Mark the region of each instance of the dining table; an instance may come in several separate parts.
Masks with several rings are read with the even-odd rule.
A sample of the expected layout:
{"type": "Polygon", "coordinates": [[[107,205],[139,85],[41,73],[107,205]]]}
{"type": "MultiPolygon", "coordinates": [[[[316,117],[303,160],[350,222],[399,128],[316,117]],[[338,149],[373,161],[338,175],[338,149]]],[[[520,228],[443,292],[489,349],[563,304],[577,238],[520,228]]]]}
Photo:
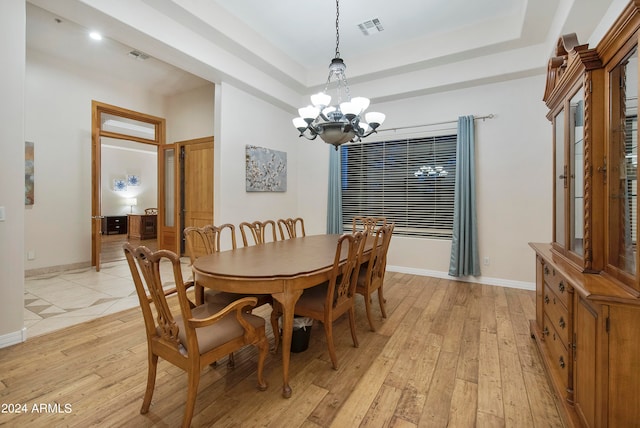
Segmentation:
{"type": "MultiPolygon", "coordinates": [[[[193,264],[194,280],[203,286],[215,290],[243,294],[270,294],[282,307],[282,360],[283,380],[282,395],[286,398],[291,397],[292,390],[289,384],[289,376],[290,354],[295,305],[305,289],[321,284],[328,280],[334,263],[339,235],[335,234],[305,236],[213,253],[197,258],[193,264]]],[[[365,245],[363,260],[370,254],[372,245],[370,241],[365,245]]],[[[342,260],[346,262],[347,249],[343,247],[342,260]]]]}

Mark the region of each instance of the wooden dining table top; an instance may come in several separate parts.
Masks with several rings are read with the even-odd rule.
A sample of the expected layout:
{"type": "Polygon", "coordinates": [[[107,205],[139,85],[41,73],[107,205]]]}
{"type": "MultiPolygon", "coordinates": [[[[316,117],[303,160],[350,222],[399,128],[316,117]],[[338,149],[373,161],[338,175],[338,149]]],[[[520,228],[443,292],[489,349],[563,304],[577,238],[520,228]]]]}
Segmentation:
{"type": "MultiPolygon", "coordinates": [[[[291,278],[330,271],[334,262],[337,243],[340,235],[336,234],[327,234],[294,238],[205,255],[198,258],[193,265],[194,271],[217,278],[232,278],[239,281],[245,279],[249,281],[262,280],[272,280],[280,278],[291,278]]],[[[346,260],[346,248],[344,248],[344,257],[346,260]]]]}

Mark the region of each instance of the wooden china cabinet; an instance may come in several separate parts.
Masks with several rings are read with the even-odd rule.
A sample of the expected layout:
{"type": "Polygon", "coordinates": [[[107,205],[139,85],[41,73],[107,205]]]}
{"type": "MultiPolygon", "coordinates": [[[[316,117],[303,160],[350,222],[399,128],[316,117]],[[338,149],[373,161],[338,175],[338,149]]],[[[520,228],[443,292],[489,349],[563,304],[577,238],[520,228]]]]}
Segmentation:
{"type": "Polygon", "coordinates": [[[575,35],[562,36],[558,42],[554,56],[549,60],[544,98],[553,130],[553,242],[530,244],[536,253],[536,319],[531,321],[531,333],[537,344],[567,426],[608,427],[640,427],[640,259],[637,249],[638,211],[637,196],[638,170],[637,166],[638,48],[640,21],[640,0],[633,0],[594,49],[579,43],[575,35]]]}

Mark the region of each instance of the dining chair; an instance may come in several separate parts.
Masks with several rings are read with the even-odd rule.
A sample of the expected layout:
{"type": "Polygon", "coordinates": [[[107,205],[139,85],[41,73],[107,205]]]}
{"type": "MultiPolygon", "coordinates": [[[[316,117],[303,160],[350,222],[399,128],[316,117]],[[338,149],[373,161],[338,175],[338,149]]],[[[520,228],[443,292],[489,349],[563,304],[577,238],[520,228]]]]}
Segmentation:
{"type": "Polygon", "coordinates": [[[281,219],[277,220],[277,222],[280,234],[282,240],[287,239],[306,236],[304,224],[304,220],[301,218],[296,218],[294,219],[288,218],[286,219],[281,219]]]}
{"type": "MultiPolygon", "coordinates": [[[[208,254],[221,251],[223,240],[227,240],[233,251],[237,248],[235,229],[235,225],[227,223],[219,226],[209,225],[201,227],[186,227],[183,232],[187,251],[192,266],[198,257],[208,254]]],[[[271,296],[267,294],[263,295],[248,295],[218,291],[211,289],[204,289],[204,287],[196,282],[194,288],[196,296],[196,303],[200,304],[207,302],[222,304],[226,305],[239,298],[244,297],[256,297],[258,301],[256,306],[261,306],[272,302],[271,296]]]]}
{"type": "Polygon", "coordinates": [[[272,220],[267,220],[265,221],[255,221],[251,223],[247,222],[242,222],[239,226],[241,233],[244,247],[251,245],[248,239],[249,234],[252,237],[254,245],[262,244],[266,242],[274,242],[278,240],[276,232],[276,223],[272,220]]]}
{"type": "MultiPolygon", "coordinates": [[[[354,348],[359,346],[356,334],[355,323],[355,294],[356,276],[359,258],[358,256],[365,241],[365,234],[358,232],[354,234],[345,234],[338,239],[334,261],[328,281],[316,286],[304,290],[295,306],[294,314],[299,316],[312,318],[323,323],[330,356],[333,368],[337,370],[338,366],[333,337],[333,322],[347,312],[354,348]]],[[[276,349],[278,337],[274,334],[276,338],[276,349]]]]}
{"type": "MultiPolygon", "coordinates": [[[[230,239],[231,246],[234,250],[236,246],[235,226],[231,224],[224,224],[220,226],[206,225],[202,227],[186,227],[183,232],[187,253],[190,259],[191,266],[198,257],[220,251],[221,247],[222,236],[226,233],[230,239]]],[[[205,291],[204,287],[196,283],[194,289],[195,289],[196,303],[201,304],[206,301],[224,304],[228,304],[240,297],[236,294],[232,293],[219,292],[209,289],[205,291]]]]}
{"type": "Polygon", "coordinates": [[[367,263],[361,263],[357,274],[356,289],[356,293],[364,296],[365,308],[367,317],[371,331],[376,331],[373,321],[371,304],[372,298],[372,294],[377,290],[379,304],[381,311],[382,317],[386,319],[385,301],[383,291],[384,278],[386,270],[387,256],[388,249],[395,225],[396,224],[393,223],[380,226],[375,234],[373,242],[372,251],[367,263]]]}
{"type": "Polygon", "coordinates": [[[268,387],[263,375],[265,359],[269,350],[264,319],[246,312],[243,308],[256,304],[256,298],[242,298],[226,306],[209,303],[196,305],[188,298],[187,289],[191,284],[183,281],[179,256],[168,250],[152,251],[145,246],[135,247],[126,242],[123,247],[136,289],[145,325],[148,353],[148,373],[146,389],[140,413],[146,415],[150,406],[155,386],[158,358],[162,358],[188,373],[187,394],[182,427],[189,427],[193,416],[201,370],[228,354],[249,345],[254,345],[259,351],[257,366],[257,388],[262,391],[268,387]],[[175,288],[167,290],[162,287],[165,272],[175,284],[175,288]],[[179,310],[175,309],[175,301],[170,301],[166,297],[177,294],[179,310]],[[171,262],[172,271],[160,267],[165,261],[171,262]]]}
{"type": "Polygon", "coordinates": [[[387,224],[387,220],[386,217],[376,217],[358,216],[354,216],[352,220],[352,231],[354,232],[358,231],[371,232],[375,233],[378,229],[380,227],[387,224]]]}

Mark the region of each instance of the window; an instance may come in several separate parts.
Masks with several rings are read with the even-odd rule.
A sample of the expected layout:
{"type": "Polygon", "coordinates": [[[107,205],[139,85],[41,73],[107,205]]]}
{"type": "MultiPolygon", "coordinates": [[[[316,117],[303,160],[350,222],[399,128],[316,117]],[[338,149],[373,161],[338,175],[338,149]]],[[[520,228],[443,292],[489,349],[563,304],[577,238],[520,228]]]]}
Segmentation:
{"type": "Polygon", "coordinates": [[[400,235],[450,239],[452,235],[456,165],[456,134],[403,140],[345,145],[341,146],[342,203],[344,230],[350,230],[353,216],[383,216],[395,224],[394,233],[400,235]]]}

